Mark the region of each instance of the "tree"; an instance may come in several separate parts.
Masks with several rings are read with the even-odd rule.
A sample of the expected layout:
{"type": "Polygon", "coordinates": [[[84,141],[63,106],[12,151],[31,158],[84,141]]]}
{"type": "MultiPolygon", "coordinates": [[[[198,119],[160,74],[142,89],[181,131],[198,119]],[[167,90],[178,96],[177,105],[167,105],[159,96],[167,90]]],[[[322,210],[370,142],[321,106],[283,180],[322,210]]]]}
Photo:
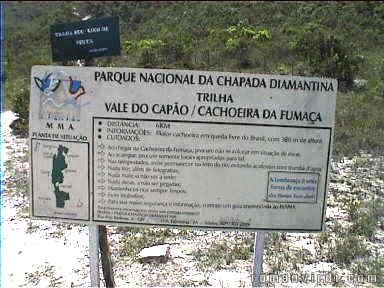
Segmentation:
{"type": "Polygon", "coordinates": [[[359,71],[360,65],[363,59],[357,54],[357,49],[354,44],[336,35],[328,28],[319,24],[311,22],[303,27],[292,31],[293,37],[291,44],[294,53],[308,65],[309,70],[308,72],[315,75],[329,77],[338,79],[340,87],[350,89],[353,85],[353,81],[359,71]]]}

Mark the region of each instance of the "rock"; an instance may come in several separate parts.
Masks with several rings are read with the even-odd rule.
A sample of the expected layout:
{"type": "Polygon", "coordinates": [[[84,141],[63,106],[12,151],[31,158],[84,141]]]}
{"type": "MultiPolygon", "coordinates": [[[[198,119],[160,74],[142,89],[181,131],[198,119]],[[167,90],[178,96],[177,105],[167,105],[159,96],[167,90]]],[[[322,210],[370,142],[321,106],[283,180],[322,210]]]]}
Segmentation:
{"type": "Polygon", "coordinates": [[[166,245],[159,245],[146,248],[142,249],[138,255],[140,260],[145,263],[155,261],[164,262],[168,261],[167,260],[170,256],[170,249],[169,245],[165,244],[166,245]]]}

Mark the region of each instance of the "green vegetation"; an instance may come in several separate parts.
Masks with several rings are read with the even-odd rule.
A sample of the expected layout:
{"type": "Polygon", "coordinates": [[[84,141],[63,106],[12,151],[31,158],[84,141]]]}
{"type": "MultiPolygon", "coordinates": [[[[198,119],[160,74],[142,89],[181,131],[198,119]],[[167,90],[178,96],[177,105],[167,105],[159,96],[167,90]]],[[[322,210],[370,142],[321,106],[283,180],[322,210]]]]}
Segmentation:
{"type": "Polygon", "coordinates": [[[300,249],[289,246],[286,240],[286,233],[281,233],[273,232],[267,234],[266,242],[265,244],[266,250],[265,257],[268,264],[268,273],[277,274],[285,272],[292,273],[297,273],[301,271],[303,265],[313,263],[313,258],[310,252],[306,249],[300,249]]]}
{"type": "MultiPolygon", "coordinates": [[[[80,21],[84,16],[90,15],[94,17],[116,15],[120,17],[122,56],[116,57],[96,58],[96,65],[107,66],[167,68],[285,74],[338,78],[339,88],[337,98],[335,139],[333,152],[335,156],[353,155],[360,150],[382,154],[384,139],[384,119],[382,111],[384,104],[384,2],[376,2],[186,2],[87,2],[44,2],[44,6],[29,2],[5,2],[6,31],[5,46],[5,109],[11,109],[21,118],[12,124],[16,134],[27,136],[30,75],[32,65],[52,65],[49,38],[49,26],[55,23],[80,21]]],[[[309,250],[288,246],[287,233],[269,233],[266,245],[266,266],[269,273],[295,272],[300,273],[304,265],[313,263],[315,258],[334,263],[339,267],[352,269],[353,274],[378,275],[377,284],[384,285],[383,275],[384,263],[383,257],[374,252],[373,246],[378,243],[377,232],[384,227],[384,208],[382,200],[382,186],[372,186],[372,178],[384,180],[383,163],[371,167],[369,158],[357,157],[351,171],[353,177],[342,176],[349,191],[335,189],[330,191],[330,197],[335,197],[336,206],[345,214],[347,219],[327,219],[327,231],[313,237],[318,255],[312,255],[309,250]],[[360,179],[362,170],[372,169],[370,179],[360,179]]],[[[218,241],[207,247],[196,250],[192,255],[201,270],[226,268],[237,260],[249,260],[251,256],[252,240],[240,239],[235,246],[228,242],[218,241]]],[[[119,246],[119,255],[134,259],[142,248],[165,243],[171,239],[181,236],[187,238],[193,234],[189,231],[162,229],[118,228],[118,232],[124,233],[119,246]]],[[[14,177],[7,187],[11,193],[25,196],[28,187],[26,174],[15,170],[10,161],[6,167],[14,177]]],[[[30,233],[36,228],[29,226],[30,233]]]]}
{"type": "Polygon", "coordinates": [[[192,253],[195,260],[199,269],[203,270],[212,269],[216,270],[221,269],[233,263],[237,260],[246,260],[250,259],[251,255],[251,251],[250,246],[247,239],[246,238],[242,239],[237,239],[237,241],[234,245],[230,244],[226,241],[216,242],[211,245],[207,248],[203,249],[198,249],[192,253]]]}
{"type": "Polygon", "coordinates": [[[359,284],[368,283],[372,283],[380,287],[384,284],[383,276],[384,262],[383,256],[380,250],[384,216],[384,208],[382,198],[382,191],[381,176],[383,172],[382,165],[382,157],[373,160],[369,155],[363,155],[361,156],[355,156],[348,165],[349,175],[344,175],[334,179],[335,187],[339,187],[343,189],[332,191],[328,203],[332,208],[337,208],[342,214],[337,213],[328,218],[326,231],[316,235],[316,244],[317,258],[327,262],[335,263],[338,268],[349,269],[353,275],[360,275],[363,279],[355,279],[359,284]],[[348,190],[344,189],[348,186],[348,190]]]}
{"type": "Polygon", "coordinates": [[[369,238],[373,237],[375,233],[378,226],[378,222],[384,217],[384,206],[382,200],[378,198],[376,198],[370,201],[362,203],[357,201],[358,205],[354,206],[349,212],[349,217],[352,224],[350,228],[350,232],[354,234],[361,235],[369,238]]]}
{"type": "Polygon", "coordinates": [[[26,170],[22,170],[18,168],[13,165],[11,160],[7,160],[4,164],[7,176],[6,180],[7,184],[7,193],[14,195],[25,197],[27,197],[27,196],[29,192],[29,186],[28,175],[26,170]]]}
{"type": "Polygon", "coordinates": [[[78,21],[89,14],[94,17],[116,15],[120,17],[122,49],[122,56],[95,59],[97,65],[114,66],[217,70],[333,77],[339,79],[339,90],[337,102],[335,155],[355,154],[359,149],[382,152],[384,135],[380,132],[384,124],[380,109],[384,104],[384,52],[380,48],[384,43],[384,4],[380,2],[293,2],[287,3],[265,2],[197,2],[100,2],[69,2],[36,4],[31,2],[13,2],[5,3],[6,36],[5,41],[5,107],[17,113],[20,119],[13,124],[14,132],[25,136],[28,125],[28,100],[31,65],[51,64],[49,36],[49,26],[58,23],[78,21]]]}
{"type": "Polygon", "coordinates": [[[370,256],[370,252],[366,242],[363,237],[352,233],[349,229],[343,227],[337,223],[333,232],[334,233],[326,232],[320,233],[318,238],[319,244],[319,248],[320,258],[336,264],[342,267],[349,267],[351,263],[358,259],[370,256]]]}
{"type": "Polygon", "coordinates": [[[352,267],[352,271],[357,275],[366,275],[367,279],[372,281],[370,282],[375,284],[378,287],[382,287],[384,284],[384,258],[383,256],[375,255],[377,256],[373,256],[366,258],[361,259],[357,261],[356,261],[352,267]]]}

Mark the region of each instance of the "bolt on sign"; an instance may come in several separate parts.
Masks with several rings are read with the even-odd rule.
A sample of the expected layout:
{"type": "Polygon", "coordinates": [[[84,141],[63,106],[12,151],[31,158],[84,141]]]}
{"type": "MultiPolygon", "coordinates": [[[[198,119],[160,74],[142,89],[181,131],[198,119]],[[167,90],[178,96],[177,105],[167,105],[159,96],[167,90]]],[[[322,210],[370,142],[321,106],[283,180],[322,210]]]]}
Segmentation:
{"type": "Polygon", "coordinates": [[[101,224],[179,226],[185,227],[252,230],[260,229],[282,231],[321,231],[324,227],[327,189],[335,115],[335,104],[337,83],[334,79],[199,71],[89,67],[34,66],[32,70],[30,107],[31,191],[31,217],[36,218],[59,219],[73,222],[101,224]]]}
{"type": "Polygon", "coordinates": [[[120,55],[121,49],[120,44],[119,21],[119,17],[107,17],[103,18],[100,18],[72,23],[55,24],[50,27],[50,35],[53,61],[61,61],[79,59],[86,59],[105,56],[120,55]]]}

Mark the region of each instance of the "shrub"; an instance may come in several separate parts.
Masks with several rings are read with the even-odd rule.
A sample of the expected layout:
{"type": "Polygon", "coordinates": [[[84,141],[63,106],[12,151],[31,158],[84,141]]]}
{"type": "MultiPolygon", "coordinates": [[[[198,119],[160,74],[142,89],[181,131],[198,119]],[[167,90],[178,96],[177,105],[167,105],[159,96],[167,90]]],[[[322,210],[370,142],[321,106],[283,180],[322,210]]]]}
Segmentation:
{"type": "Polygon", "coordinates": [[[246,242],[237,243],[233,246],[229,246],[227,242],[213,243],[209,248],[205,249],[198,249],[192,253],[195,260],[199,269],[204,269],[208,268],[219,269],[225,266],[233,263],[237,260],[247,260],[251,257],[251,252],[250,248],[246,242]]]}
{"type": "Polygon", "coordinates": [[[355,52],[357,50],[352,43],[336,35],[330,28],[316,23],[311,22],[301,28],[294,30],[294,39],[291,43],[294,52],[308,64],[310,70],[309,73],[320,76],[324,76],[339,79],[339,88],[344,88],[351,89],[353,86],[353,81],[359,70],[363,59],[355,52]]]}
{"type": "Polygon", "coordinates": [[[354,260],[365,257],[370,255],[369,250],[364,240],[364,237],[354,234],[352,234],[350,230],[337,223],[336,222],[335,229],[336,236],[328,233],[321,233],[318,238],[319,245],[321,248],[319,253],[323,257],[325,257],[325,260],[330,261],[334,263],[343,267],[350,265],[354,260]]]}
{"type": "Polygon", "coordinates": [[[364,280],[369,283],[374,284],[378,287],[382,287],[384,284],[384,256],[376,255],[356,261],[352,266],[352,271],[355,275],[359,275],[363,276],[364,280]]]}
{"type": "Polygon", "coordinates": [[[26,137],[28,135],[29,115],[29,97],[30,93],[27,84],[22,81],[17,81],[11,89],[10,98],[10,104],[14,112],[18,118],[12,123],[10,127],[12,128],[14,134],[26,137]]]}

